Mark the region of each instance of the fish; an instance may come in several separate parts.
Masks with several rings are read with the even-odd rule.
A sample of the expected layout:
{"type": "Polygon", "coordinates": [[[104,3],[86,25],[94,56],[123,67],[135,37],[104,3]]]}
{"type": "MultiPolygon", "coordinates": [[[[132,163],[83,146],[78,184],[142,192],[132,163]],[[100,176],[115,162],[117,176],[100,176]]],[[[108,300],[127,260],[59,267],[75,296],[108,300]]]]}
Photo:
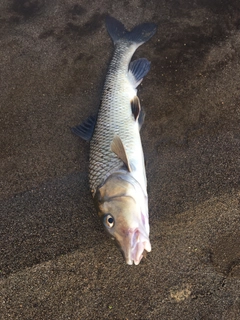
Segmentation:
{"type": "Polygon", "coordinates": [[[97,211],[105,229],[111,238],[115,239],[123,254],[124,259],[128,265],[138,265],[145,253],[151,251],[148,205],[147,183],[144,157],[140,134],[140,130],[144,121],[145,114],[137,94],[137,88],[150,69],[150,63],[145,57],[131,61],[133,55],[137,48],[148,40],[155,34],[158,26],[154,23],[143,23],[128,31],[122,23],[111,16],[106,16],[106,27],[114,45],[114,52],[108,68],[97,115],[91,116],[80,125],[71,129],[73,133],[90,142],[89,167],[89,182],[91,191],[97,211]]]}

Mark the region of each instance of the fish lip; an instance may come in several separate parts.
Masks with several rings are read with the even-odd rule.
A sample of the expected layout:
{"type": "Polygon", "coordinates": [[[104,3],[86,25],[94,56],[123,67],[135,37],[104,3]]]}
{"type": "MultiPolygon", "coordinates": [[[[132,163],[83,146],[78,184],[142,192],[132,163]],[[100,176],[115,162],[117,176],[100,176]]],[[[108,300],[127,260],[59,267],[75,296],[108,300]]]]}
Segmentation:
{"type": "Polygon", "coordinates": [[[149,239],[150,238],[138,229],[140,228],[136,228],[135,230],[129,232],[127,238],[123,241],[119,243],[123,253],[125,260],[128,265],[134,265],[132,264],[138,265],[143,257],[144,255],[144,251],[149,252],[151,251],[151,245],[149,239]]]}

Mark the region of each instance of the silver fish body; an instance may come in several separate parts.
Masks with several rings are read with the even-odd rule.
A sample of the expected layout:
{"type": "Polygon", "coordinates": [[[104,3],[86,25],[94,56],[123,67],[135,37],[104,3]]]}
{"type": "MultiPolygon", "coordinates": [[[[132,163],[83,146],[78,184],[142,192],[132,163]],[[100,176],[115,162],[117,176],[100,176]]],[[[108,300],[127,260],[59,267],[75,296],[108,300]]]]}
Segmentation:
{"type": "Polygon", "coordinates": [[[89,169],[90,187],[94,196],[98,187],[105,181],[109,174],[117,171],[123,167],[123,162],[111,149],[111,143],[116,135],[121,138],[130,162],[134,165],[134,170],[131,174],[138,176],[142,183],[141,183],[146,192],[146,179],[144,161],[139,129],[139,123],[133,117],[130,102],[136,95],[136,90],[129,77],[128,71],[129,63],[133,54],[136,49],[135,43],[130,46],[122,41],[116,48],[110,64],[103,91],[101,103],[93,136],[90,143],[90,164],[89,169]]]}
{"type": "Polygon", "coordinates": [[[100,217],[106,230],[118,243],[128,264],[138,264],[142,258],[144,250],[151,251],[151,246],[149,237],[148,201],[146,176],[140,132],[143,116],[136,89],[139,84],[150,69],[150,63],[145,59],[139,59],[130,63],[132,56],[137,48],[152,37],[156,30],[156,25],[151,23],[145,23],[136,27],[129,33],[122,24],[114,18],[108,17],[106,23],[108,31],[114,43],[115,49],[107,74],[103,90],[101,102],[96,121],[91,121],[81,127],[77,133],[85,139],[90,136],[82,134],[91,127],[92,133],[90,144],[89,177],[91,191],[100,217]]]}

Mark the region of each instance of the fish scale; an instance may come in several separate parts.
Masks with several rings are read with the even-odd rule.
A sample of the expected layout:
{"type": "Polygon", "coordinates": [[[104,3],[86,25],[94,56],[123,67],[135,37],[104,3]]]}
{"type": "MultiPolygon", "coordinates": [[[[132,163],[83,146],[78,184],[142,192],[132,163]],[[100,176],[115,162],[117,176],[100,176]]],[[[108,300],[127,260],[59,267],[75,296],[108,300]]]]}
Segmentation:
{"type": "Polygon", "coordinates": [[[110,172],[117,171],[123,167],[123,162],[111,150],[111,144],[115,135],[118,135],[122,140],[130,160],[136,154],[143,158],[142,150],[137,150],[137,146],[141,145],[139,131],[132,114],[130,102],[130,97],[136,95],[128,78],[128,68],[132,55],[135,50],[135,46],[132,43],[129,47],[129,44],[122,43],[115,51],[108,71],[104,87],[96,125],[92,139],[90,143],[90,160],[89,173],[90,187],[94,196],[98,187],[106,178],[110,172]]]}

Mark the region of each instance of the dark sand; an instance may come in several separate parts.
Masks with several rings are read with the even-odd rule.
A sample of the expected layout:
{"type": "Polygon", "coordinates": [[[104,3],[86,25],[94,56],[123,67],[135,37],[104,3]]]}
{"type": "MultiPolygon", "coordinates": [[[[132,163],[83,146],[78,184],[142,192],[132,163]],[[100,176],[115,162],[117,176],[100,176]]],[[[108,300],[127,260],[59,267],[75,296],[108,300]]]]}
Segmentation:
{"type": "Polygon", "coordinates": [[[239,205],[240,109],[240,2],[231,0],[128,1],[26,0],[0,0],[0,58],[1,148],[0,285],[0,319],[55,319],[186,319],[227,320],[240,319],[240,209],[239,205]],[[104,232],[95,212],[88,185],[87,174],[89,144],[71,135],[69,128],[79,123],[97,110],[102,86],[113,47],[104,25],[104,19],[107,13],[119,19],[129,28],[144,21],[152,21],[158,23],[158,32],[148,43],[138,49],[134,57],[147,57],[152,63],[152,68],[139,89],[139,95],[147,114],[142,131],[142,138],[147,166],[152,252],[137,266],[126,265],[118,249],[104,232]]]}

